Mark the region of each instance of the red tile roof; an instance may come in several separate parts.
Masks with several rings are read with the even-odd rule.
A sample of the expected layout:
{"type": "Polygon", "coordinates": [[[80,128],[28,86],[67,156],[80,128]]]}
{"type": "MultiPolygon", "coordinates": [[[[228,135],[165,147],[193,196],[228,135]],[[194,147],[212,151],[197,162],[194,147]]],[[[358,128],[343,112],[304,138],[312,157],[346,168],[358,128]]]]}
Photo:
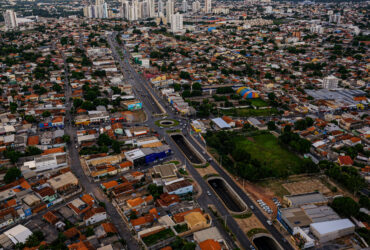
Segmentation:
{"type": "Polygon", "coordinates": [[[38,145],[39,143],[39,136],[30,136],[29,138],[28,136],[27,145],[31,146],[38,145]]]}
{"type": "Polygon", "coordinates": [[[339,156],[338,159],[340,165],[343,166],[349,166],[353,165],[353,161],[350,156],[339,156]]]}

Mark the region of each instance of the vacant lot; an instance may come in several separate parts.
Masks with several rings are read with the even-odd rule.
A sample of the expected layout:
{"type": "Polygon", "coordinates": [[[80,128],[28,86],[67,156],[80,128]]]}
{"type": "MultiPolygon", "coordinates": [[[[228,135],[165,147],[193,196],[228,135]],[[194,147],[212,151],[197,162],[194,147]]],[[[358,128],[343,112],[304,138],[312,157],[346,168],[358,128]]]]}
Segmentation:
{"type": "Polygon", "coordinates": [[[279,112],[274,108],[259,109],[247,108],[239,108],[241,109],[237,109],[221,110],[221,111],[223,114],[231,116],[243,117],[258,116],[267,116],[276,114],[279,112]]]}
{"type": "Polygon", "coordinates": [[[243,219],[238,219],[236,218],[235,220],[239,225],[242,230],[245,234],[249,231],[254,228],[264,228],[263,224],[261,223],[257,217],[253,214],[251,217],[243,219]]]}
{"type": "Polygon", "coordinates": [[[313,192],[317,190],[318,191],[326,195],[330,193],[331,192],[320,180],[316,179],[308,179],[310,180],[306,180],[295,182],[282,184],[285,189],[291,194],[297,194],[313,192]]]}
{"type": "Polygon", "coordinates": [[[261,134],[248,138],[241,136],[235,137],[235,142],[237,147],[244,147],[251,157],[258,160],[262,164],[269,168],[274,172],[278,173],[277,177],[278,176],[286,176],[290,174],[299,173],[300,165],[302,160],[296,155],[281,147],[278,143],[277,138],[271,134],[267,133],[265,134],[261,134]]]}

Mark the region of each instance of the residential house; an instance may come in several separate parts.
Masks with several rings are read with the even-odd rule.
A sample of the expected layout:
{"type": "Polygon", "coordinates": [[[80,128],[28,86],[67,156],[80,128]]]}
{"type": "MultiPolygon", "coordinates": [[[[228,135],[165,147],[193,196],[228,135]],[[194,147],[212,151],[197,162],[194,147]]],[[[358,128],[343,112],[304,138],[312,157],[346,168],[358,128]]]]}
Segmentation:
{"type": "Polygon", "coordinates": [[[106,210],[102,207],[97,207],[99,208],[92,208],[85,213],[84,218],[83,218],[86,225],[90,225],[93,224],[106,220],[107,218],[106,210]]]}
{"type": "Polygon", "coordinates": [[[166,192],[169,194],[183,195],[194,192],[193,191],[193,186],[188,180],[183,180],[173,182],[164,186],[164,192],[166,192]]]}

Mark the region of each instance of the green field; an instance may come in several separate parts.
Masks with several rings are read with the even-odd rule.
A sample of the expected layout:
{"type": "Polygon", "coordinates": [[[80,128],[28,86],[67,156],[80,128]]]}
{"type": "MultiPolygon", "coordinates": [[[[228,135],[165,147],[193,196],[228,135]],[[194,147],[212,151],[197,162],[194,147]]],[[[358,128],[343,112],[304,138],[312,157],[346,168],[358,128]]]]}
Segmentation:
{"type": "Polygon", "coordinates": [[[289,174],[299,173],[300,169],[300,165],[302,161],[298,156],[291,152],[283,148],[278,144],[278,139],[271,134],[267,133],[247,138],[242,136],[237,136],[234,140],[237,147],[241,147],[245,148],[247,152],[251,154],[251,157],[266,165],[267,167],[275,170],[280,175],[287,170],[289,174]]]}
{"type": "Polygon", "coordinates": [[[256,107],[267,107],[268,105],[264,100],[260,99],[250,99],[252,105],[256,107]]]}
{"type": "Polygon", "coordinates": [[[261,109],[245,108],[241,108],[239,109],[221,110],[221,113],[225,115],[232,116],[240,117],[259,116],[266,116],[273,115],[278,113],[277,109],[273,108],[261,109]]]}

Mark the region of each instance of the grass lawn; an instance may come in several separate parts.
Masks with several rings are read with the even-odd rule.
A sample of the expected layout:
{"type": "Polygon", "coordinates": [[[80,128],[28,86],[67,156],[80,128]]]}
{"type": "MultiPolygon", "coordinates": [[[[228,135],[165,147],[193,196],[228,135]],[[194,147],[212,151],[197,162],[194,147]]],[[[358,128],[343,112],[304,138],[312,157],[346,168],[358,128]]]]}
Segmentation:
{"type": "Polygon", "coordinates": [[[260,134],[249,138],[242,136],[235,137],[235,141],[237,146],[244,147],[251,155],[251,157],[256,159],[262,164],[266,163],[267,166],[280,172],[288,170],[289,174],[299,173],[300,165],[302,160],[296,155],[283,148],[279,145],[276,137],[269,133],[264,134],[260,134]]]}
{"type": "Polygon", "coordinates": [[[155,121],[155,125],[157,125],[159,127],[163,127],[167,128],[174,127],[179,125],[179,121],[172,119],[161,119],[163,120],[159,120],[155,121]],[[170,123],[168,124],[166,124],[162,122],[166,122],[166,121],[170,123]]]}
{"type": "Polygon", "coordinates": [[[175,229],[177,233],[181,233],[187,231],[188,231],[188,227],[187,224],[177,224],[179,225],[175,225],[174,228],[175,229]]]}
{"type": "Polygon", "coordinates": [[[250,99],[252,105],[256,107],[265,107],[269,105],[263,100],[261,99],[250,99]]]}
{"type": "Polygon", "coordinates": [[[167,239],[175,235],[173,231],[170,229],[166,229],[157,233],[147,236],[142,239],[144,243],[148,246],[154,245],[155,244],[160,241],[167,239]]]}
{"type": "Polygon", "coordinates": [[[278,113],[277,109],[273,108],[261,109],[245,108],[241,108],[239,109],[221,110],[221,111],[224,115],[241,117],[258,116],[267,116],[271,115],[276,114],[278,113]]]}

